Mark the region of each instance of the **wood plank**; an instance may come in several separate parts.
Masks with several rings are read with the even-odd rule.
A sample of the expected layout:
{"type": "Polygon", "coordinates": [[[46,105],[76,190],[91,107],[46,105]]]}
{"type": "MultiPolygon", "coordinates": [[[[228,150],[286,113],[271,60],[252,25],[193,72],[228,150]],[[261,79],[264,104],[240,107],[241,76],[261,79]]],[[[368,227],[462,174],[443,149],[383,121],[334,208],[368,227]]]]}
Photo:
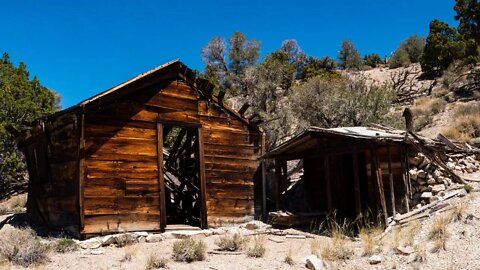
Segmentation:
{"type": "Polygon", "coordinates": [[[111,139],[104,141],[95,140],[91,138],[89,138],[86,143],[86,155],[87,159],[90,155],[109,155],[124,154],[137,155],[156,156],[156,147],[154,141],[146,140],[117,139],[111,139]]]}
{"type": "Polygon", "coordinates": [[[158,196],[144,197],[89,197],[85,196],[84,201],[85,215],[94,215],[117,214],[130,214],[134,213],[138,214],[147,213],[158,213],[160,204],[158,196]]]}
{"type": "Polygon", "coordinates": [[[148,231],[153,230],[160,230],[159,221],[159,213],[153,214],[136,214],[114,215],[105,215],[85,216],[85,225],[82,231],[82,234],[95,234],[109,232],[139,231],[144,230],[148,231]]]}
{"type": "Polygon", "coordinates": [[[392,208],[392,212],[394,218],[396,214],[395,198],[394,191],[393,179],[392,164],[392,159],[391,154],[390,145],[387,145],[388,161],[388,171],[389,177],[390,195],[391,202],[392,208]]]}
{"type": "Polygon", "coordinates": [[[253,185],[224,184],[212,183],[207,183],[207,191],[209,198],[226,199],[247,199],[254,200],[254,189],[253,185]]]}
{"type": "Polygon", "coordinates": [[[242,164],[232,164],[209,162],[205,162],[205,169],[208,170],[215,170],[229,172],[253,172],[257,170],[259,165],[258,162],[254,162],[250,164],[246,162],[242,164]]]}
{"type": "Polygon", "coordinates": [[[90,180],[100,178],[115,178],[138,179],[153,179],[157,178],[158,173],[156,168],[148,171],[145,170],[140,173],[135,171],[121,171],[117,170],[113,171],[108,169],[107,170],[87,168],[89,167],[86,168],[86,178],[90,180]]]}
{"type": "Polygon", "coordinates": [[[79,212],[80,230],[83,230],[85,224],[84,220],[85,214],[84,200],[85,188],[85,180],[86,176],[85,169],[85,155],[86,157],[85,148],[85,113],[82,106],[82,110],[79,113],[79,140],[78,155],[79,159],[78,168],[78,178],[79,200],[78,198],[79,206],[79,212]]]}
{"type": "Polygon", "coordinates": [[[110,161],[101,160],[87,159],[85,162],[86,166],[90,169],[109,170],[130,171],[134,170],[140,173],[144,171],[157,171],[157,166],[156,162],[148,162],[126,161],[110,161]]]}
{"type": "Polygon", "coordinates": [[[149,139],[153,140],[156,139],[156,132],[151,129],[134,127],[122,126],[107,125],[91,124],[87,124],[85,127],[85,132],[87,137],[94,137],[107,138],[111,137],[122,138],[130,138],[149,139]]]}
{"type": "Polygon", "coordinates": [[[206,230],[208,227],[207,214],[208,210],[206,202],[207,201],[206,188],[206,174],[205,170],[206,168],[204,154],[204,139],[203,128],[198,128],[198,153],[199,161],[200,193],[200,197],[201,209],[200,213],[201,217],[201,227],[206,230]]]}
{"type": "Polygon", "coordinates": [[[383,184],[382,174],[382,170],[379,165],[378,157],[377,153],[377,149],[376,145],[372,145],[372,159],[373,166],[375,169],[375,174],[377,189],[377,196],[379,196],[379,198],[383,214],[384,220],[383,220],[385,225],[388,224],[388,214],[386,206],[385,196],[383,184]]]}
{"type": "Polygon", "coordinates": [[[210,199],[206,201],[206,205],[208,210],[209,215],[221,214],[225,215],[226,212],[230,214],[234,213],[239,214],[247,214],[253,211],[254,204],[253,200],[231,199],[225,199],[210,199]]]}

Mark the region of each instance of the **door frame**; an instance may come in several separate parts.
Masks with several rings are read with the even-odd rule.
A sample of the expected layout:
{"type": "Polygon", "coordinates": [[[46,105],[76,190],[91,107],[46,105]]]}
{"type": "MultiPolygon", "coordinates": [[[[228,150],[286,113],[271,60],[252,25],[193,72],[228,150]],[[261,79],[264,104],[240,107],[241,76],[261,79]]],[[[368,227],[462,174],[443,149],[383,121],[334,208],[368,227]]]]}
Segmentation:
{"type": "Polygon", "coordinates": [[[207,218],[206,195],[205,163],[204,160],[204,150],[203,129],[201,123],[181,122],[162,119],[159,117],[156,122],[157,144],[157,155],[158,177],[160,209],[160,230],[164,232],[167,224],[166,208],[165,187],[163,167],[163,129],[164,125],[167,125],[184,128],[197,128],[198,144],[198,153],[200,189],[199,195],[200,203],[200,226],[203,230],[208,228],[207,218]]]}

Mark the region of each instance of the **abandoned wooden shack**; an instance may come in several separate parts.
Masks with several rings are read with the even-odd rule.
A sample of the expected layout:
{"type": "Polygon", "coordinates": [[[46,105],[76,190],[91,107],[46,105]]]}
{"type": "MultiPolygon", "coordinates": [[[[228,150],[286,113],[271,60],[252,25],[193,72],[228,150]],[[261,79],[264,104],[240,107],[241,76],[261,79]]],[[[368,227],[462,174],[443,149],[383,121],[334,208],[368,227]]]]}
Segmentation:
{"type": "Polygon", "coordinates": [[[274,160],[276,177],[271,186],[269,210],[292,213],[291,219],[286,218],[286,225],[296,225],[317,218],[323,218],[335,212],[337,217],[355,219],[361,215],[380,216],[387,225],[387,218],[399,213],[409,212],[409,202],[411,194],[407,158],[408,145],[405,140],[404,133],[390,133],[383,130],[361,127],[350,127],[326,129],[312,127],[270,151],[262,158],[274,160]],[[287,176],[287,170],[288,162],[303,162],[303,174],[298,182],[290,182],[287,176]]]}
{"type": "Polygon", "coordinates": [[[30,176],[27,209],[31,224],[82,236],[122,231],[162,231],[170,224],[185,224],[205,228],[223,223],[243,222],[254,217],[254,204],[261,205],[261,191],[262,180],[258,157],[264,153],[263,133],[255,124],[223,104],[223,91],[215,98],[211,93],[213,87],[209,82],[196,78],[195,73],[179,61],[173,61],[151,70],[38,122],[18,138],[18,145],[25,155],[30,176]]]}

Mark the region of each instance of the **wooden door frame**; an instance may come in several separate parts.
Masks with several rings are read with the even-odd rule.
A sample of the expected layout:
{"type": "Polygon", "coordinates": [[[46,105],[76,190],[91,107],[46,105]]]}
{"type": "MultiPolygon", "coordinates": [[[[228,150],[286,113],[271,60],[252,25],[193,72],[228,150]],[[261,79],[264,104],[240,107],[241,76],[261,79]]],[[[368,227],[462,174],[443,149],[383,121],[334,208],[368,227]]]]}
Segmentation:
{"type": "Polygon", "coordinates": [[[204,229],[208,228],[207,218],[206,195],[205,163],[204,162],[204,150],[203,129],[201,124],[199,123],[182,122],[166,120],[157,117],[156,125],[157,133],[157,149],[158,181],[160,193],[159,195],[160,209],[160,230],[164,232],[167,224],[166,209],[165,187],[163,167],[163,127],[166,125],[183,128],[197,128],[198,144],[198,154],[200,189],[199,195],[200,201],[200,227],[204,229]]]}

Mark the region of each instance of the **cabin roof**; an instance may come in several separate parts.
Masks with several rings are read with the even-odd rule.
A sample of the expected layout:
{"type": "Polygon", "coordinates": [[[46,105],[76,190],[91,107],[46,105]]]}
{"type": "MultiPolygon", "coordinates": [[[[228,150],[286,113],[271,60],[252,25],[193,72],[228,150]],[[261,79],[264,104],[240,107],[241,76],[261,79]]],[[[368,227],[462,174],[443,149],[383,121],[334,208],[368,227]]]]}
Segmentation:
{"type": "Polygon", "coordinates": [[[368,141],[375,141],[405,142],[405,131],[392,129],[384,129],[369,127],[341,127],[328,129],[312,126],[296,135],[292,138],[276,147],[262,157],[265,158],[271,158],[295,152],[301,152],[311,148],[317,144],[317,138],[322,137],[327,137],[333,140],[350,139],[368,141]]]}
{"type": "Polygon", "coordinates": [[[220,101],[215,97],[211,95],[211,90],[215,87],[207,80],[196,78],[195,72],[189,68],[179,60],[177,59],[154,68],[138,75],[98,94],[84,100],[73,106],[50,115],[48,118],[54,118],[79,108],[85,108],[94,107],[116,99],[127,94],[142,90],[141,88],[161,82],[169,80],[180,79],[185,81],[190,86],[196,90],[203,97],[248,125],[260,131],[262,130],[256,125],[252,123],[237,112],[220,101]]]}

